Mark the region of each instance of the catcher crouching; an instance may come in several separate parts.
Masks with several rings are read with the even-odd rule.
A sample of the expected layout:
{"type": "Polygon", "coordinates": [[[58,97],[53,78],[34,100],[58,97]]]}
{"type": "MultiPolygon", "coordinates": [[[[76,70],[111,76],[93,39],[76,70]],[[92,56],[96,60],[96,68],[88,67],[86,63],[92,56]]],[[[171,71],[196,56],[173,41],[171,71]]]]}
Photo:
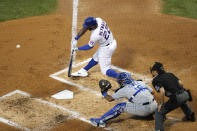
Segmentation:
{"type": "Polygon", "coordinates": [[[105,80],[100,80],[99,84],[101,91],[102,94],[106,100],[110,102],[115,100],[119,100],[121,98],[127,98],[129,102],[124,102],[116,104],[114,107],[99,118],[91,118],[90,120],[91,122],[94,126],[105,127],[108,120],[118,117],[121,113],[125,112],[133,115],[140,116],[148,116],[154,113],[157,107],[157,103],[155,100],[153,94],[152,96],[153,89],[151,88],[143,82],[142,81],[138,81],[132,78],[130,74],[125,72],[121,72],[123,73],[120,73],[117,79],[117,81],[120,86],[121,87],[117,90],[116,90],[114,94],[110,95],[108,95],[107,91],[111,88],[111,84],[109,81],[105,80]]]}

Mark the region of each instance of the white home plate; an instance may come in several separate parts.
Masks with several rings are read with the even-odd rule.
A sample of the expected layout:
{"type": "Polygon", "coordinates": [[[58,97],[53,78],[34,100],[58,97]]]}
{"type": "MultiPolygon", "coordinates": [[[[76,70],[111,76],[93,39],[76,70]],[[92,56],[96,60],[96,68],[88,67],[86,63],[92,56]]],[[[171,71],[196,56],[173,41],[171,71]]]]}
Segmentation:
{"type": "Polygon", "coordinates": [[[56,99],[73,99],[73,92],[68,90],[64,90],[60,92],[51,96],[52,97],[56,99]]]}

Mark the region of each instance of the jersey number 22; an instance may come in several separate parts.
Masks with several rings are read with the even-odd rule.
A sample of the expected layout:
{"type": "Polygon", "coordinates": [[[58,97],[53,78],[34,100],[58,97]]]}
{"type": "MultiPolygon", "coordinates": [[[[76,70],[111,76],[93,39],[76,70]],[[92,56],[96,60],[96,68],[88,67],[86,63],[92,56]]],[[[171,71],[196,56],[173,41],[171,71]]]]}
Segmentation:
{"type": "Polygon", "coordinates": [[[106,23],[105,29],[103,35],[103,36],[107,41],[109,37],[111,32],[110,31],[106,23]]]}

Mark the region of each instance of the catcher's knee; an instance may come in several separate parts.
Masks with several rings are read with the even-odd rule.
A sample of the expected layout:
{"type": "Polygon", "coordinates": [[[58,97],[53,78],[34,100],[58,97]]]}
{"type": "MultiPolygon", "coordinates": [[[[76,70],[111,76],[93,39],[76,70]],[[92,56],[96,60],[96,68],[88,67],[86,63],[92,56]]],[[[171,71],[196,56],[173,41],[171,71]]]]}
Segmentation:
{"type": "Polygon", "coordinates": [[[124,102],[122,103],[120,103],[114,106],[113,108],[114,112],[117,112],[119,114],[123,112],[124,112],[125,106],[126,108],[126,103],[124,102]]]}

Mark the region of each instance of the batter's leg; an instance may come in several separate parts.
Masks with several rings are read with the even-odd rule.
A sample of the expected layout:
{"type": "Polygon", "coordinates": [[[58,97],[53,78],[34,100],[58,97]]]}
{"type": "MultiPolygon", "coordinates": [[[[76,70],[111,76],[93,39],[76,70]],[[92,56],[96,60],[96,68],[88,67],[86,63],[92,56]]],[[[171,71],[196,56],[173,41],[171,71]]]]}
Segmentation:
{"type": "Polygon", "coordinates": [[[90,61],[86,66],[82,68],[78,71],[74,73],[72,73],[72,76],[77,76],[84,77],[88,76],[88,70],[92,68],[93,67],[98,64],[98,58],[99,48],[95,54],[94,54],[92,59],[90,61]]]}
{"type": "Polygon", "coordinates": [[[116,40],[114,40],[111,44],[111,45],[104,47],[99,48],[98,55],[99,61],[101,72],[105,75],[109,76],[110,77],[117,78],[118,74],[116,71],[110,68],[111,64],[111,58],[117,46],[116,40]]]}
{"type": "Polygon", "coordinates": [[[118,73],[114,70],[113,69],[109,69],[106,71],[106,75],[110,77],[117,78],[118,77],[118,73]]]}
{"type": "Polygon", "coordinates": [[[118,74],[115,70],[111,69],[110,70],[111,62],[111,58],[99,58],[99,62],[101,71],[104,75],[106,75],[110,77],[117,78],[118,76],[118,74]]]}
{"type": "Polygon", "coordinates": [[[93,67],[98,64],[98,59],[99,61],[98,56],[99,53],[100,47],[95,54],[94,54],[92,59],[91,60],[91,61],[83,68],[87,71],[93,67]]]}
{"type": "Polygon", "coordinates": [[[87,71],[99,63],[92,58],[90,62],[83,68],[87,71]]]}

